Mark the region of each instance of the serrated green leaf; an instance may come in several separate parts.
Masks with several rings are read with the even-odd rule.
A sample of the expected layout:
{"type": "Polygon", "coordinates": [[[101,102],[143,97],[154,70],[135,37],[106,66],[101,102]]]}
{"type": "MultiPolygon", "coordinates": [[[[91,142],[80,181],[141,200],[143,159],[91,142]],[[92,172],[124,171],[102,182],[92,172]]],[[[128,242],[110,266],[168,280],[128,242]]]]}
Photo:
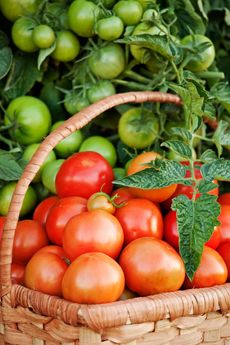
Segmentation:
{"type": "Polygon", "coordinates": [[[201,117],[197,116],[193,116],[192,127],[193,132],[196,132],[200,127],[203,122],[201,117]]]}
{"type": "Polygon", "coordinates": [[[192,158],[192,151],[190,147],[185,143],[181,141],[177,140],[168,140],[170,141],[163,142],[161,145],[161,146],[169,148],[169,149],[183,157],[188,159],[192,158]]]}
{"type": "Polygon", "coordinates": [[[19,179],[23,171],[22,167],[19,165],[14,156],[8,153],[2,153],[1,151],[0,156],[0,180],[8,182],[11,181],[15,181],[19,179]]]}
{"type": "Polygon", "coordinates": [[[206,101],[204,105],[203,111],[201,111],[201,115],[211,119],[215,119],[216,115],[216,110],[214,106],[211,101],[206,101]]]}
{"type": "Polygon", "coordinates": [[[197,189],[198,187],[198,190],[201,194],[206,193],[212,190],[217,188],[217,185],[215,183],[208,181],[204,179],[201,179],[198,184],[197,189]]]}
{"type": "Polygon", "coordinates": [[[203,177],[209,181],[213,181],[214,179],[222,181],[230,181],[230,160],[224,159],[220,158],[222,159],[217,159],[209,163],[203,164],[201,168],[201,172],[203,177]]]}
{"type": "Polygon", "coordinates": [[[6,76],[10,69],[12,64],[13,58],[13,56],[11,48],[7,47],[2,47],[4,48],[0,49],[0,79],[2,79],[6,76]]]}
{"type": "Polygon", "coordinates": [[[230,144],[230,130],[228,122],[224,121],[225,120],[220,120],[218,123],[218,125],[216,130],[212,138],[216,146],[218,151],[218,155],[221,156],[222,152],[222,145],[225,146],[229,146],[230,144]]]}
{"type": "Polygon", "coordinates": [[[51,55],[54,50],[55,50],[56,46],[56,42],[54,42],[52,46],[48,48],[44,49],[40,49],[38,56],[37,67],[39,71],[40,69],[42,64],[49,55],[51,55]]]}
{"type": "Polygon", "coordinates": [[[187,141],[191,140],[192,139],[192,135],[189,130],[185,129],[187,128],[177,127],[172,127],[170,130],[170,134],[175,135],[182,138],[187,141]]]}
{"type": "Polygon", "coordinates": [[[130,175],[120,180],[113,181],[114,184],[119,184],[120,186],[135,187],[145,189],[162,188],[176,183],[180,183],[187,184],[189,183],[187,178],[184,178],[186,171],[186,167],[177,162],[173,161],[165,160],[161,160],[160,164],[158,159],[157,164],[158,164],[157,168],[148,168],[138,172],[132,175],[130,175]]]}
{"type": "Polygon", "coordinates": [[[135,45],[140,46],[144,48],[147,48],[156,52],[169,60],[173,60],[173,55],[171,50],[166,36],[156,35],[145,34],[142,34],[138,35],[133,35],[116,40],[117,43],[123,43],[129,45],[135,45]]]}
{"type": "Polygon", "coordinates": [[[200,157],[200,160],[204,163],[209,163],[217,159],[217,157],[216,152],[210,149],[208,149],[202,153],[200,157]]]}
{"type": "Polygon", "coordinates": [[[228,83],[224,82],[220,82],[214,84],[211,89],[210,92],[222,105],[229,113],[230,111],[230,86],[228,83]]]}
{"type": "Polygon", "coordinates": [[[189,199],[186,195],[181,195],[173,199],[172,205],[172,209],[177,212],[177,221],[179,236],[179,245],[180,253],[185,264],[186,272],[191,281],[196,271],[199,266],[203,250],[204,244],[208,241],[212,234],[215,226],[219,225],[218,217],[220,213],[220,205],[216,200],[216,196],[208,194],[203,194],[194,201],[189,199]]]}

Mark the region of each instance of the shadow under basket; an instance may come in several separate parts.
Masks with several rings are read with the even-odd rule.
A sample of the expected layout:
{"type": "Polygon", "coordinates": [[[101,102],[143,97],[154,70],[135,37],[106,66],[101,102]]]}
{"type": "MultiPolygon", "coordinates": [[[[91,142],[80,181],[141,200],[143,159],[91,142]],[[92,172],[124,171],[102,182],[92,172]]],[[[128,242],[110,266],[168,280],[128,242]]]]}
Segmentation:
{"type": "Polygon", "coordinates": [[[50,151],[64,138],[84,126],[103,112],[117,105],[127,103],[157,102],[181,104],[180,98],[175,95],[157,92],[128,92],[108,97],[84,109],[66,121],[56,130],[46,137],[31,160],[26,167],[16,187],[7,217],[1,242],[0,257],[1,304],[0,308],[0,344],[13,345],[111,345],[115,344],[138,345],[194,345],[198,344],[223,345],[230,345],[230,284],[201,289],[194,289],[161,294],[145,297],[139,297],[124,301],[97,305],[88,305],[72,303],[60,298],[43,294],[18,285],[12,285],[10,276],[14,235],[23,199],[29,185],[50,151]]]}

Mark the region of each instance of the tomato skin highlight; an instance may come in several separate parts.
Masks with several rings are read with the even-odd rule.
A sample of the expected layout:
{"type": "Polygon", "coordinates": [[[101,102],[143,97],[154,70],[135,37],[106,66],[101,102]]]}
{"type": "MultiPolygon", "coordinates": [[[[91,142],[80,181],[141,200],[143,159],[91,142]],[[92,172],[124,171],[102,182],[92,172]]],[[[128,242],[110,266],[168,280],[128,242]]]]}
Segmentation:
{"type": "Polygon", "coordinates": [[[62,246],[63,242],[63,232],[66,225],[69,220],[74,216],[83,212],[87,210],[87,201],[85,198],[77,197],[68,197],[64,198],[60,198],[51,209],[48,215],[46,223],[46,231],[49,239],[53,243],[57,245],[62,246]]]}
{"type": "Polygon", "coordinates": [[[178,290],[182,286],[185,276],[185,269],[184,264],[181,258],[174,248],[164,241],[156,239],[152,237],[143,237],[130,242],[123,250],[120,256],[119,263],[123,270],[125,275],[126,284],[129,289],[137,293],[141,296],[146,296],[163,292],[170,292],[178,290]]]}
{"type": "Polygon", "coordinates": [[[56,179],[56,187],[57,193],[59,197],[76,196],[88,198],[94,193],[102,191],[108,194],[110,194],[112,190],[112,183],[114,176],[112,168],[104,157],[103,157],[98,153],[90,151],[84,152],[79,152],[67,158],[60,168],[57,174],[56,179]]]}
{"type": "Polygon", "coordinates": [[[63,278],[62,285],[62,290],[64,299],[77,303],[87,304],[96,303],[106,303],[113,302],[119,299],[124,289],[125,285],[124,273],[118,263],[110,257],[105,254],[96,252],[83,254],[71,263],[66,272],[63,278]]]}
{"type": "Polygon", "coordinates": [[[65,227],[63,235],[63,247],[69,259],[72,261],[82,254],[89,252],[101,252],[115,259],[119,255],[123,245],[124,239],[123,230],[118,220],[111,214],[103,210],[95,210],[88,212],[84,212],[70,219],[65,227]]]}
{"type": "MultiPolygon", "coordinates": [[[[157,189],[143,190],[145,189],[130,187],[131,193],[135,196],[133,197],[141,198],[145,198],[150,200],[154,202],[162,202],[169,198],[175,191],[178,185],[174,184],[169,186],[157,189]]],[[[144,152],[140,154],[131,160],[127,170],[127,175],[130,175],[145,169],[149,167],[148,163],[156,159],[161,157],[158,153],[152,151],[150,152],[144,152]]]]}
{"type": "Polygon", "coordinates": [[[115,213],[116,218],[118,219],[123,229],[124,233],[124,239],[125,245],[132,241],[138,238],[143,237],[148,237],[152,236],[155,238],[161,239],[163,235],[163,218],[158,206],[149,200],[136,198],[134,199],[128,200],[124,206],[117,209],[115,213]]]}
{"type": "Polygon", "coordinates": [[[30,260],[27,265],[25,271],[25,276],[24,278],[25,286],[33,290],[39,291],[51,295],[62,296],[62,281],[64,274],[68,267],[67,263],[61,258],[57,255],[49,252],[41,252],[35,254],[30,260]]]}
{"type": "Polygon", "coordinates": [[[218,252],[210,247],[204,246],[204,250],[202,255],[200,264],[191,283],[187,276],[186,276],[184,284],[184,288],[198,288],[209,287],[223,284],[227,281],[228,273],[227,267],[224,260],[218,252]]]}

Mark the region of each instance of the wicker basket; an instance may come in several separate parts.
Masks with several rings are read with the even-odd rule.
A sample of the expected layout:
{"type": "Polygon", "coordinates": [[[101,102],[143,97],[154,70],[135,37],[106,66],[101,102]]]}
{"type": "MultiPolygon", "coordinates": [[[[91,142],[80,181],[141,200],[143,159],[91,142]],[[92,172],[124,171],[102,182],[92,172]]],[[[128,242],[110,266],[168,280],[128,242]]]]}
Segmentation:
{"type": "Polygon", "coordinates": [[[12,256],[12,249],[14,234],[24,196],[28,186],[49,153],[57,143],[74,131],[82,127],[106,110],[120,104],[139,102],[168,102],[180,104],[180,98],[174,95],[155,92],[130,92],[111,96],[88,107],[69,119],[60,127],[45,139],[27,166],[18,184],[11,203],[4,230],[0,254],[1,303],[0,324],[0,344],[16,345],[90,345],[110,345],[115,344],[138,345],[193,345],[197,344],[224,345],[230,345],[230,284],[204,289],[197,289],[159,294],[154,296],[142,297],[100,305],[82,305],[68,302],[62,299],[30,290],[22,286],[11,284],[10,275],[12,256]]]}

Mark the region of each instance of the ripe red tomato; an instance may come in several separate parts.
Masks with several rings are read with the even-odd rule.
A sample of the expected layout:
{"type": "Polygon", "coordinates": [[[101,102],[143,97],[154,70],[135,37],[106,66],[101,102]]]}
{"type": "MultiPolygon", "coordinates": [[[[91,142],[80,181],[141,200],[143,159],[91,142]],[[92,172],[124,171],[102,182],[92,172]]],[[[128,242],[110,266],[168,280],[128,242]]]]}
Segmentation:
{"type": "Polygon", "coordinates": [[[43,247],[39,250],[38,249],[37,253],[43,253],[45,252],[52,253],[58,256],[63,259],[66,259],[67,257],[67,256],[63,248],[59,246],[55,245],[50,245],[43,247]]]}
{"type": "Polygon", "coordinates": [[[0,239],[1,241],[3,230],[3,228],[5,223],[6,217],[2,216],[0,216],[0,239]]]}
{"type": "Polygon", "coordinates": [[[135,199],[128,200],[124,206],[117,209],[115,213],[115,217],[119,220],[124,232],[124,243],[127,244],[132,241],[138,238],[143,237],[147,237],[152,236],[156,238],[161,239],[163,235],[163,218],[159,206],[150,201],[146,199],[137,198],[135,199]]]}
{"type": "MultiPolygon", "coordinates": [[[[163,238],[178,251],[179,249],[179,237],[177,225],[176,215],[176,211],[170,210],[164,218],[164,227],[163,238]]],[[[213,233],[211,237],[206,243],[205,245],[214,249],[216,249],[219,245],[221,240],[220,233],[220,227],[216,226],[213,233]]]]}
{"type": "Polygon", "coordinates": [[[113,259],[105,254],[97,252],[84,253],[71,263],[63,277],[62,286],[63,297],[67,300],[78,303],[84,303],[88,304],[95,303],[104,303],[113,302],[119,299],[124,289],[125,285],[124,273],[118,263],[113,259]]]}
{"type": "Polygon", "coordinates": [[[211,286],[224,284],[226,281],[228,276],[228,272],[227,267],[223,259],[219,253],[215,250],[204,245],[204,250],[202,255],[201,262],[193,278],[192,283],[186,275],[184,284],[184,288],[196,288],[211,287],[211,286]]]}
{"type": "MultiPolygon", "coordinates": [[[[162,202],[167,199],[175,192],[177,186],[178,185],[174,184],[169,186],[157,189],[144,190],[139,188],[130,188],[131,192],[135,197],[144,198],[148,199],[154,202],[162,202]]],[[[160,158],[160,154],[150,151],[152,152],[144,152],[132,159],[128,167],[127,171],[127,175],[130,175],[150,167],[149,166],[148,163],[155,160],[156,158],[160,158]]]]}
{"type": "Polygon", "coordinates": [[[220,228],[221,244],[227,241],[228,240],[230,240],[230,205],[223,205],[221,206],[221,210],[218,220],[219,218],[220,224],[221,222],[220,228]]]}
{"type": "Polygon", "coordinates": [[[124,236],[122,228],[118,220],[111,214],[103,210],[95,210],[88,212],[84,212],[72,218],[65,227],[63,235],[63,247],[69,259],[72,261],[80,255],[89,252],[102,252],[115,259],[119,254],[122,248],[124,240],[124,236]]]}
{"type": "Polygon", "coordinates": [[[124,203],[133,198],[133,196],[130,190],[130,188],[126,187],[120,187],[112,192],[111,197],[114,197],[116,194],[117,196],[114,200],[114,202],[118,205],[122,205],[120,204],[124,203]]]}
{"type": "MultiPolygon", "coordinates": [[[[172,201],[173,198],[177,196],[182,194],[186,195],[189,199],[192,199],[193,193],[193,187],[191,186],[187,186],[182,184],[178,184],[176,189],[172,195],[166,200],[164,202],[162,205],[166,210],[170,210],[172,201]]],[[[203,164],[199,162],[196,162],[195,165],[195,175],[196,179],[202,179],[202,175],[200,170],[200,166],[203,164]]],[[[209,194],[218,196],[219,192],[218,183],[215,179],[213,182],[217,184],[217,188],[214,189],[207,193],[209,194]]],[[[187,178],[191,177],[191,171],[188,169],[186,172],[185,177],[187,178]]],[[[180,163],[184,165],[188,165],[190,164],[186,161],[181,161],[180,163]]],[[[197,193],[196,195],[196,199],[197,198],[202,194],[197,193]]]]}
{"type": "Polygon", "coordinates": [[[226,192],[228,193],[224,193],[219,196],[218,201],[221,205],[230,205],[230,192],[226,192]]]}
{"type": "Polygon", "coordinates": [[[227,241],[221,245],[217,248],[218,253],[219,253],[225,262],[226,265],[228,270],[228,282],[230,279],[230,241],[227,241]]]}
{"type": "Polygon", "coordinates": [[[61,258],[57,255],[52,253],[46,252],[40,252],[42,253],[37,253],[31,258],[26,267],[25,272],[24,283],[25,281],[25,286],[33,290],[39,291],[50,295],[61,296],[62,294],[62,290],[61,285],[64,274],[68,267],[67,263],[61,258]]]}
{"type": "Polygon", "coordinates": [[[88,211],[92,211],[98,209],[100,209],[110,213],[113,214],[115,213],[116,208],[113,204],[110,198],[110,196],[104,193],[98,192],[99,193],[95,193],[90,196],[87,202],[87,207],[88,211]]]}
{"type": "Polygon", "coordinates": [[[12,284],[18,284],[23,285],[24,283],[24,277],[25,269],[25,265],[17,264],[16,263],[12,263],[11,266],[11,278],[12,284]]]}
{"type": "Polygon", "coordinates": [[[182,286],[185,276],[185,269],[183,261],[175,249],[165,242],[151,237],[143,237],[130,242],[124,249],[121,254],[119,261],[120,265],[124,272],[127,287],[142,296],[150,295],[162,292],[169,292],[178,290],[182,286]]]}
{"type": "Polygon", "coordinates": [[[51,209],[48,215],[46,223],[46,231],[49,238],[51,242],[57,245],[62,246],[62,239],[64,228],[67,223],[72,217],[81,213],[87,210],[87,200],[83,198],[79,197],[67,197],[65,198],[60,198],[51,209]]]}
{"type": "Polygon", "coordinates": [[[14,241],[13,246],[13,262],[22,264],[26,264],[35,253],[41,248],[48,245],[48,239],[44,228],[38,221],[34,220],[22,220],[18,222],[16,229],[14,241]]]}
{"type": "Polygon", "coordinates": [[[79,196],[84,198],[88,198],[94,193],[102,191],[108,194],[110,194],[112,190],[112,183],[114,176],[112,168],[108,162],[103,156],[96,152],[87,151],[85,152],[79,152],[69,157],[65,161],[61,166],[57,174],[56,179],[56,187],[57,193],[60,197],[75,196],[79,196]]]}
{"type": "Polygon", "coordinates": [[[52,206],[58,201],[58,197],[56,196],[51,196],[41,201],[36,207],[33,214],[33,219],[38,221],[43,225],[45,226],[48,214],[52,206]]]}

